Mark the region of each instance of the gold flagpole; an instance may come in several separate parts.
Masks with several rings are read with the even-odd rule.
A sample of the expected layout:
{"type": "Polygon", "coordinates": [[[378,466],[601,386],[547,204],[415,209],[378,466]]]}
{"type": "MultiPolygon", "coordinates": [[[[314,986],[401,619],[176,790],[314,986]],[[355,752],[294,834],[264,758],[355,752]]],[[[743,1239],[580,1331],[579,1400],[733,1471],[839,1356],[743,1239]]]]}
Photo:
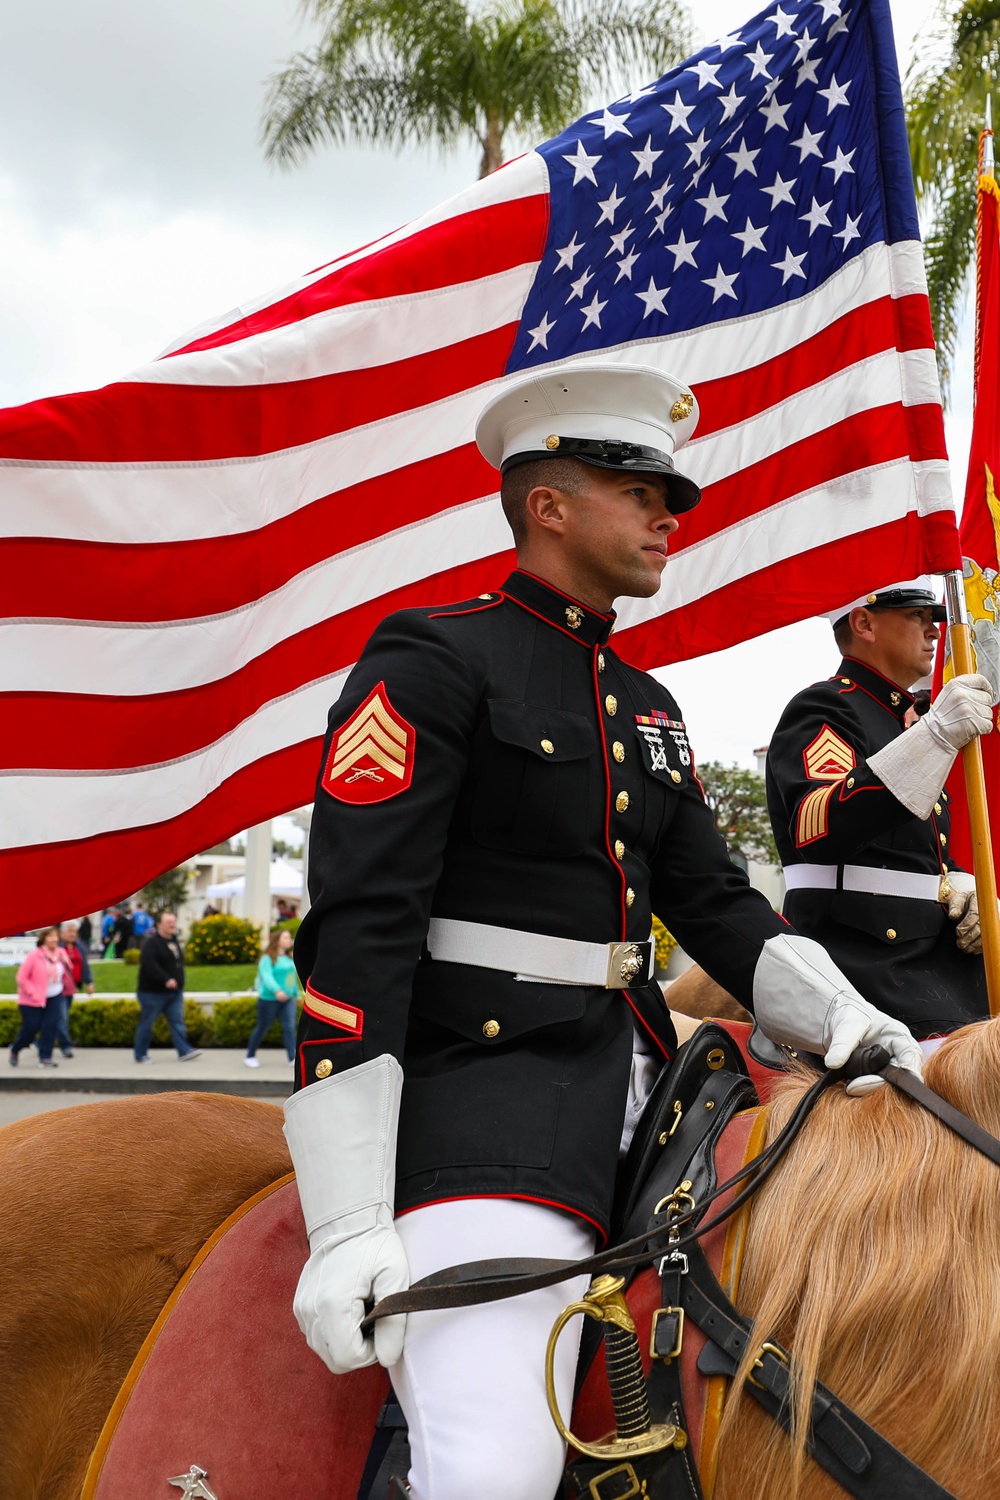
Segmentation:
{"type": "MultiPolygon", "coordinates": [[[[991,1017],[1000,1014],[1000,920],[981,741],[977,735],[962,751],[973,852],[974,870],[983,946],[983,954],[991,1017]]],[[[955,672],[960,675],[975,671],[972,641],[966,606],[963,574],[957,570],[944,574],[949,645],[955,672]]],[[[982,175],[994,177],[994,159],[990,96],[986,98],[986,127],[983,133],[980,168],[982,175]]],[[[977,234],[977,327],[976,372],[978,376],[980,320],[980,300],[978,238],[977,234]]],[[[990,350],[986,357],[996,357],[996,351],[990,350]]]]}

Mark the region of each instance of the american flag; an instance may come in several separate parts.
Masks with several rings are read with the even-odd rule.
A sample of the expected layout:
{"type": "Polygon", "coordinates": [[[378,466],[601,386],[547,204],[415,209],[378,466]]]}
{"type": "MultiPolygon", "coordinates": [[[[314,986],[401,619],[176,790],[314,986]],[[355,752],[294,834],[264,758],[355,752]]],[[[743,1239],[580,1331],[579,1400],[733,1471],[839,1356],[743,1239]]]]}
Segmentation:
{"type": "Polygon", "coordinates": [[[471,441],[476,414],[501,380],[524,369],[577,356],[659,364],[695,386],[703,418],[683,464],[706,490],[702,506],[684,519],[657,599],[623,602],[617,647],[639,666],[661,665],[758,635],[892,580],[956,565],[959,556],[895,55],[886,0],[782,0],[654,83],[610,104],[414,223],[199,331],[116,385],[0,412],[4,718],[0,919],[8,932],[98,907],[216,840],[310,799],[327,712],[373,626],[394,608],[465,598],[498,585],[513,561],[492,471],[471,441]]]}

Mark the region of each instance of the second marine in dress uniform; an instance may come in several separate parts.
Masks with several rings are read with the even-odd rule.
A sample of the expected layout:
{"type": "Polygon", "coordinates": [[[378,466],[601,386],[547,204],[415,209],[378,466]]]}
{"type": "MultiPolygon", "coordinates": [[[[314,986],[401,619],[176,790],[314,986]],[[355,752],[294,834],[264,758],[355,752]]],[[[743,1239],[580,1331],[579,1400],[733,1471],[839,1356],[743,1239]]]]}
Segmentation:
{"type": "MultiPolygon", "coordinates": [[[[413,1500],[539,1500],[554,1493],[565,1454],[545,1407],[542,1376],[546,1335],[558,1310],[584,1287],[562,1286],[498,1305],[409,1318],[380,1321],[372,1342],[358,1331],[365,1303],[451,1264],[495,1255],[583,1257],[605,1234],[620,1146],[659,1066],[677,1045],[666,1006],[652,978],[651,915],[658,912],[683,944],[777,1036],[844,1059],[861,1040],[883,1039],[902,1062],[919,1065],[919,1050],[905,1031],[866,1005],[818,946],[795,936],[732,864],[701,793],[680,708],[662,685],[619,659],[610,640],[616,596],[656,594],[677,518],[699,501],[699,489],[674,469],[673,451],[695,426],[697,405],[686,386],[654,369],[580,365],[542,370],[501,390],[481,416],[476,440],[502,475],[502,501],[518,547],[518,569],[496,590],[451,606],[405,610],[378,626],[330,716],[310,840],[310,909],[295,943],[305,990],[295,1086],[285,1122],[312,1251],[296,1293],[296,1314],[312,1346],[335,1370],[386,1362],[411,1429],[413,1500]]],[[[573,1340],[564,1341],[555,1376],[565,1405],[573,1388],[573,1340]]]]}
{"type": "Polygon", "coordinates": [[[834,676],[801,692],[789,703],[772,738],[767,759],[767,804],[788,890],[783,911],[798,931],[818,939],[872,1002],[904,1021],[918,1038],[940,1035],[989,1014],[973,881],[951,858],[948,797],[942,786],[960,746],[991,727],[988,686],[983,678],[957,678],[946,686],[926,715],[916,721],[909,687],[930,671],[943,612],[928,577],[872,592],[830,615],[843,656],[834,676]]]}

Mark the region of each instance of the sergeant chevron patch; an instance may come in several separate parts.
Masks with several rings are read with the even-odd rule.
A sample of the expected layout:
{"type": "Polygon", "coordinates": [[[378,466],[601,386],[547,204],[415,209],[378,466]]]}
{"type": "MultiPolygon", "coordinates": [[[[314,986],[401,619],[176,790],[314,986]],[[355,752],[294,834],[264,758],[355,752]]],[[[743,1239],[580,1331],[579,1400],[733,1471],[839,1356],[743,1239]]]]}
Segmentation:
{"type": "Polygon", "coordinates": [[[803,752],[805,771],[808,778],[812,780],[834,781],[840,779],[856,766],[854,750],[828,725],[824,725],[821,731],[803,752]]]}
{"type": "Polygon", "coordinates": [[[384,682],[380,682],[347,722],[334,734],[321,781],[322,788],[342,802],[360,805],[383,801],[407,789],[412,779],[415,732],[412,726],[396,712],[390,703],[384,682]]]}

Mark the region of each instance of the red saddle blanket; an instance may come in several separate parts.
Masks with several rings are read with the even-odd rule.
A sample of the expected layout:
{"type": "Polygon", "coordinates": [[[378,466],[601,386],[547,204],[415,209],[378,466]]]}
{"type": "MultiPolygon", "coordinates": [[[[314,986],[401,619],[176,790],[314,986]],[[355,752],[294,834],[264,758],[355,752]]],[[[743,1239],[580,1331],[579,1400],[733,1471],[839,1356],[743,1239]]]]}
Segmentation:
{"type": "MultiPolygon", "coordinates": [[[[307,1346],[292,1315],[292,1294],[309,1250],[294,1182],[289,1176],[249,1200],[216,1231],[184,1275],[144,1343],[110,1413],[88,1469],[81,1500],[165,1500],[204,1496],[206,1488],[220,1500],[272,1500],[281,1493],[302,1500],[355,1500],[377,1417],[388,1388],[387,1376],[379,1365],[345,1376],[333,1376],[307,1346]]],[[[692,1442],[711,1469],[711,1437],[721,1409],[723,1382],[703,1382],[693,1368],[702,1339],[695,1328],[686,1333],[682,1357],[692,1442]]],[[[593,1441],[614,1427],[601,1359],[590,1373],[570,1425],[584,1441],[593,1441]]],[[[718,1180],[725,1180],[760,1144],[762,1117],[753,1111],[737,1116],[722,1138],[717,1156],[718,1180]]],[[[705,1241],[711,1260],[729,1291],[734,1292],[745,1222],[739,1217],[705,1241]]],[[[638,1276],[629,1296],[644,1349],[659,1288],[654,1271],[638,1276]]]]}

